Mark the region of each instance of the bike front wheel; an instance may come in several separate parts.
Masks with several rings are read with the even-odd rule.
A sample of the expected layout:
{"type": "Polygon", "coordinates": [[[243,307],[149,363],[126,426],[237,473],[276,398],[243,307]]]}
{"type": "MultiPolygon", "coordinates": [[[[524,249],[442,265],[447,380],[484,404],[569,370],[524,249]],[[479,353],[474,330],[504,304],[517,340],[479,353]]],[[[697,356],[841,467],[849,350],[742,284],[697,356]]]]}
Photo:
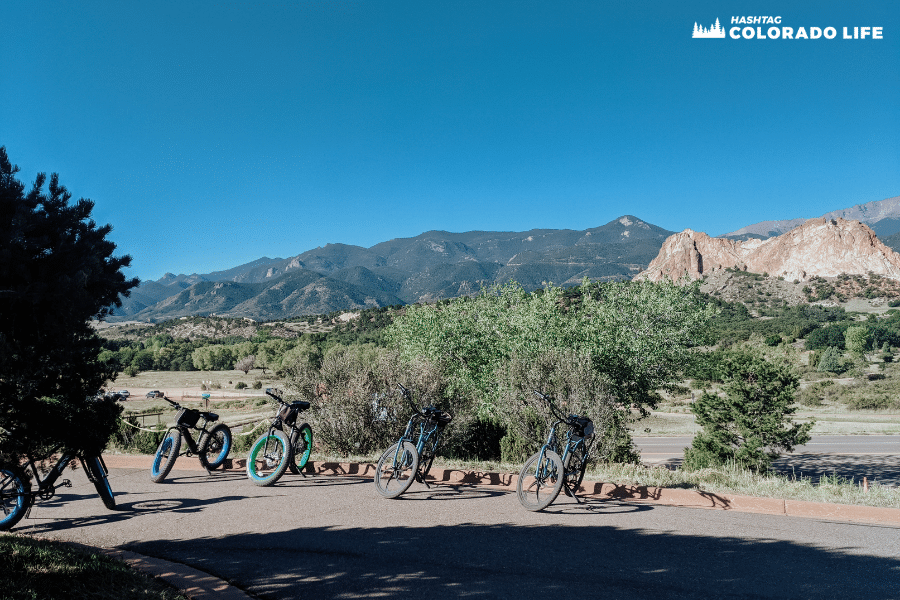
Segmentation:
{"type": "Polygon", "coordinates": [[[0,466],[0,512],[0,531],[9,530],[19,522],[27,513],[33,499],[30,493],[30,480],[20,468],[10,465],[0,466]]]}
{"type": "Polygon", "coordinates": [[[258,486],[270,486],[277,482],[287,469],[291,458],[291,445],[286,435],[280,430],[273,429],[258,438],[251,448],[247,461],[247,468],[248,476],[253,483],[258,486]]]}
{"type": "Polygon", "coordinates": [[[107,509],[112,510],[116,509],[116,504],[113,493],[108,481],[108,475],[104,468],[99,456],[91,456],[83,459],[83,465],[88,476],[94,485],[103,503],[107,509]]]}
{"type": "Polygon", "coordinates": [[[210,470],[214,470],[221,466],[225,461],[232,447],[232,434],[230,428],[223,424],[219,424],[208,432],[204,432],[201,437],[198,446],[200,456],[205,457],[206,467],[210,470]]]}
{"type": "Polygon", "coordinates": [[[173,428],[166,436],[160,444],[155,455],[151,468],[151,480],[157,483],[162,482],[172,469],[180,451],[181,441],[181,434],[179,430],[173,428]]]}
{"type": "Polygon", "coordinates": [[[311,426],[307,423],[303,423],[300,427],[294,430],[291,436],[292,455],[292,459],[289,464],[289,468],[293,474],[299,474],[308,463],[312,449],[313,443],[312,431],[311,426]]]}
{"type": "Polygon", "coordinates": [[[517,483],[517,493],[519,500],[523,507],[530,511],[536,511],[544,509],[556,499],[562,487],[564,476],[562,461],[556,452],[547,449],[533,455],[528,459],[520,472],[517,483]]]}
{"type": "Polygon", "coordinates": [[[375,476],[375,487],[384,498],[395,498],[407,490],[410,486],[417,472],[419,461],[419,457],[414,445],[407,441],[403,441],[401,446],[399,441],[386,450],[380,458],[377,464],[375,476]]]}

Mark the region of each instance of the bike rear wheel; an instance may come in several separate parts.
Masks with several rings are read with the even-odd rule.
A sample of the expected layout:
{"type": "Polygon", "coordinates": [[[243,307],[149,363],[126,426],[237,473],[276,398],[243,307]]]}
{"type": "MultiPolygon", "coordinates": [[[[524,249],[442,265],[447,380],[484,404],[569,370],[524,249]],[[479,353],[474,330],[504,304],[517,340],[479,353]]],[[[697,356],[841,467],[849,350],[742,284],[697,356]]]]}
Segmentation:
{"type": "Polygon", "coordinates": [[[201,456],[205,457],[206,468],[214,470],[221,466],[225,461],[232,447],[232,434],[230,428],[223,424],[218,424],[211,431],[202,433],[198,446],[198,451],[201,456]]]}
{"type": "Polygon", "coordinates": [[[292,459],[289,464],[289,468],[293,474],[299,474],[308,462],[311,454],[313,443],[312,431],[311,426],[307,423],[303,423],[300,427],[294,430],[291,436],[292,455],[292,459]]]}
{"type": "Polygon", "coordinates": [[[0,466],[0,531],[9,530],[14,526],[24,517],[31,505],[33,498],[30,493],[30,480],[20,468],[9,465],[0,466]]]}
{"type": "Polygon", "coordinates": [[[116,509],[116,504],[113,493],[109,484],[107,474],[99,457],[97,456],[91,456],[83,459],[83,465],[88,476],[94,485],[103,503],[107,509],[112,510],[116,509]]]}
{"type": "Polygon", "coordinates": [[[174,466],[175,461],[179,455],[181,443],[181,432],[177,429],[172,429],[166,436],[160,444],[155,455],[151,468],[151,480],[158,483],[164,480],[174,466]]]}
{"type": "Polygon", "coordinates": [[[273,429],[258,438],[251,448],[247,461],[247,468],[248,476],[253,483],[258,486],[270,486],[277,482],[287,469],[291,458],[291,445],[286,435],[280,430],[273,429]]]}
{"type": "Polygon", "coordinates": [[[574,498],[580,487],[585,474],[587,463],[584,445],[580,444],[571,451],[567,457],[567,462],[565,474],[564,490],[567,495],[574,498]]]}
{"type": "Polygon", "coordinates": [[[528,511],[536,511],[544,509],[556,499],[563,485],[564,475],[562,462],[558,454],[554,451],[547,449],[533,455],[528,459],[520,472],[517,483],[517,494],[520,502],[528,511]]]}
{"type": "Polygon", "coordinates": [[[415,447],[412,443],[405,441],[398,447],[399,442],[394,444],[383,453],[377,464],[375,476],[375,487],[384,498],[395,498],[407,490],[410,486],[417,472],[419,461],[419,457],[415,447]]]}

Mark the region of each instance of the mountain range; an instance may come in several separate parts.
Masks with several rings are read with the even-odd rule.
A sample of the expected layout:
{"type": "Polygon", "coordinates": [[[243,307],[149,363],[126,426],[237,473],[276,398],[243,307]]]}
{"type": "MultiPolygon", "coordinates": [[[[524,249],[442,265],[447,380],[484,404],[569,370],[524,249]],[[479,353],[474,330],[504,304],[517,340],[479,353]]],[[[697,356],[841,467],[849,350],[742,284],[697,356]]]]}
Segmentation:
{"type": "Polygon", "coordinates": [[[136,320],[156,322],[189,315],[215,315],[270,320],[345,310],[429,301],[477,292],[483,286],[514,280],[527,289],[535,289],[551,282],[558,285],[579,283],[585,276],[594,280],[629,279],[649,265],[670,232],[628,214],[599,227],[583,230],[536,229],[524,232],[494,232],[476,231],[461,233],[431,231],[412,238],[393,239],[368,248],[341,244],[329,244],[289,258],[262,258],[227,270],[204,274],[181,275],[167,274],[155,281],[141,282],[109,321],[136,320]]]}
{"type": "MultiPolygon", "coordinates": [[[[138,320],[156,322],[190,315],[213,315],[270,320],[365,308],[430,301],[474,293],[486,285],[514,280],[527,289],[535,289],[551,282],[557,285],[577,284],[586,276],[594,280],[630,279],[647,268],[660,253],[664,242],[675,233],[648,223],[629,214],[601,226],[583,230],[536,229],[524,232],[473,231],[462,233],[430,231],[415,237],[389,240],[368,248],[334,243],[287,258],[263,258],[226,270],[203,274],[167,274],[158,280],[141,282],[109,321],[138,320]]],[[[887,247],[900,251],[900,196],[826,213],[820,218],[852,220],[867,224],[887,247]]],[[[731,241],[763,240],[780,236],[807,222],[805,218],[760,222],[721,236],[731,241]]]]}

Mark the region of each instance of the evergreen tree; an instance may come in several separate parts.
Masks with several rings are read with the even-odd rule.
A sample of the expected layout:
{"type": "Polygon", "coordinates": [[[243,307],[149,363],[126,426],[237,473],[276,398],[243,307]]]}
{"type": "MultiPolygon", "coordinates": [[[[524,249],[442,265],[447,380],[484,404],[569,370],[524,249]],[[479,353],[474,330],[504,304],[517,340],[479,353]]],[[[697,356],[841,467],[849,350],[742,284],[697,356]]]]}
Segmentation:
{"type": "Polygon", "coordinates": [[[45,193],[46,175],[38,174],[29,193],[15,175],[20,170],[9,162],[5,147],[0,147],[0,454],[10,459],[28,451],[40,458],[59,444],[90,451],[102,448],[115,428],[118,406],[89,401],[107,380],[115,377],[118,361],[100,361],[101,341],[89,323],[90,318],[104,318],[139,281],[126,279],[121,269],[130,265],[130,257],[112,257],[116,245],[106,239],[112,226],[99,226],[90,218],[94,203],[84,198],[70,205],[71,194],[59,183],[57,174],[52,174],[45,193]]]}
{"type": "Polygon", "coordinates": [[[724,395],[706,393],[691,407],[697,422],[703,429],[694,439],[691,447],[685,450],[684,467],[693,469],[721,465],[733,461],[756,470],[766,471],[781,451],[791,452],[795,446],[808,442],[812,423],[799,424],[789,421],[794,412],[794,395],[799,386],[799,376],[789,365],[771,362],[758,353],[742,353],[727,357],[721,364],[724,395]]]}

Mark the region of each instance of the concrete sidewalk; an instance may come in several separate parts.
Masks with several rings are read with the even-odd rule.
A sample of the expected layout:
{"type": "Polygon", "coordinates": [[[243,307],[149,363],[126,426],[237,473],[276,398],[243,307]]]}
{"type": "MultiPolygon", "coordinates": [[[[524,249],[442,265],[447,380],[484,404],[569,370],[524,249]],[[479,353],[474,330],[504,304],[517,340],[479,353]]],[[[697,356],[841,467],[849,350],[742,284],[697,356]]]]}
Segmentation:
{"type": "MultiPolygon", "coordinates": [[[[693,490],[624,485],[599,482],[584,482],[578,495],[591,498],[655,503],[679,507],[699,508],[833,520],[861,523],[900,525],[900,509],[755,497],[693,490]]],[[[518,474],[447,469],[433,469],[428,479],[430,483],[453,485],[483,486],[515,491],[518,474]]],[[[374,464],[310,461],[304,470],[307,474],[325,476],[348,476],[374,478],[375,468],[374,464]]],[[[144,455],[103,455],[108,468],[150,468],[153,457],[144,455]]],[[[181,470],[205,471],[196,458],[179,457],[176,467],[181,470]]],[[[241,471],[246,468],[246,459],[228,459],[225,464],[225,470],[241,471]]]]}

